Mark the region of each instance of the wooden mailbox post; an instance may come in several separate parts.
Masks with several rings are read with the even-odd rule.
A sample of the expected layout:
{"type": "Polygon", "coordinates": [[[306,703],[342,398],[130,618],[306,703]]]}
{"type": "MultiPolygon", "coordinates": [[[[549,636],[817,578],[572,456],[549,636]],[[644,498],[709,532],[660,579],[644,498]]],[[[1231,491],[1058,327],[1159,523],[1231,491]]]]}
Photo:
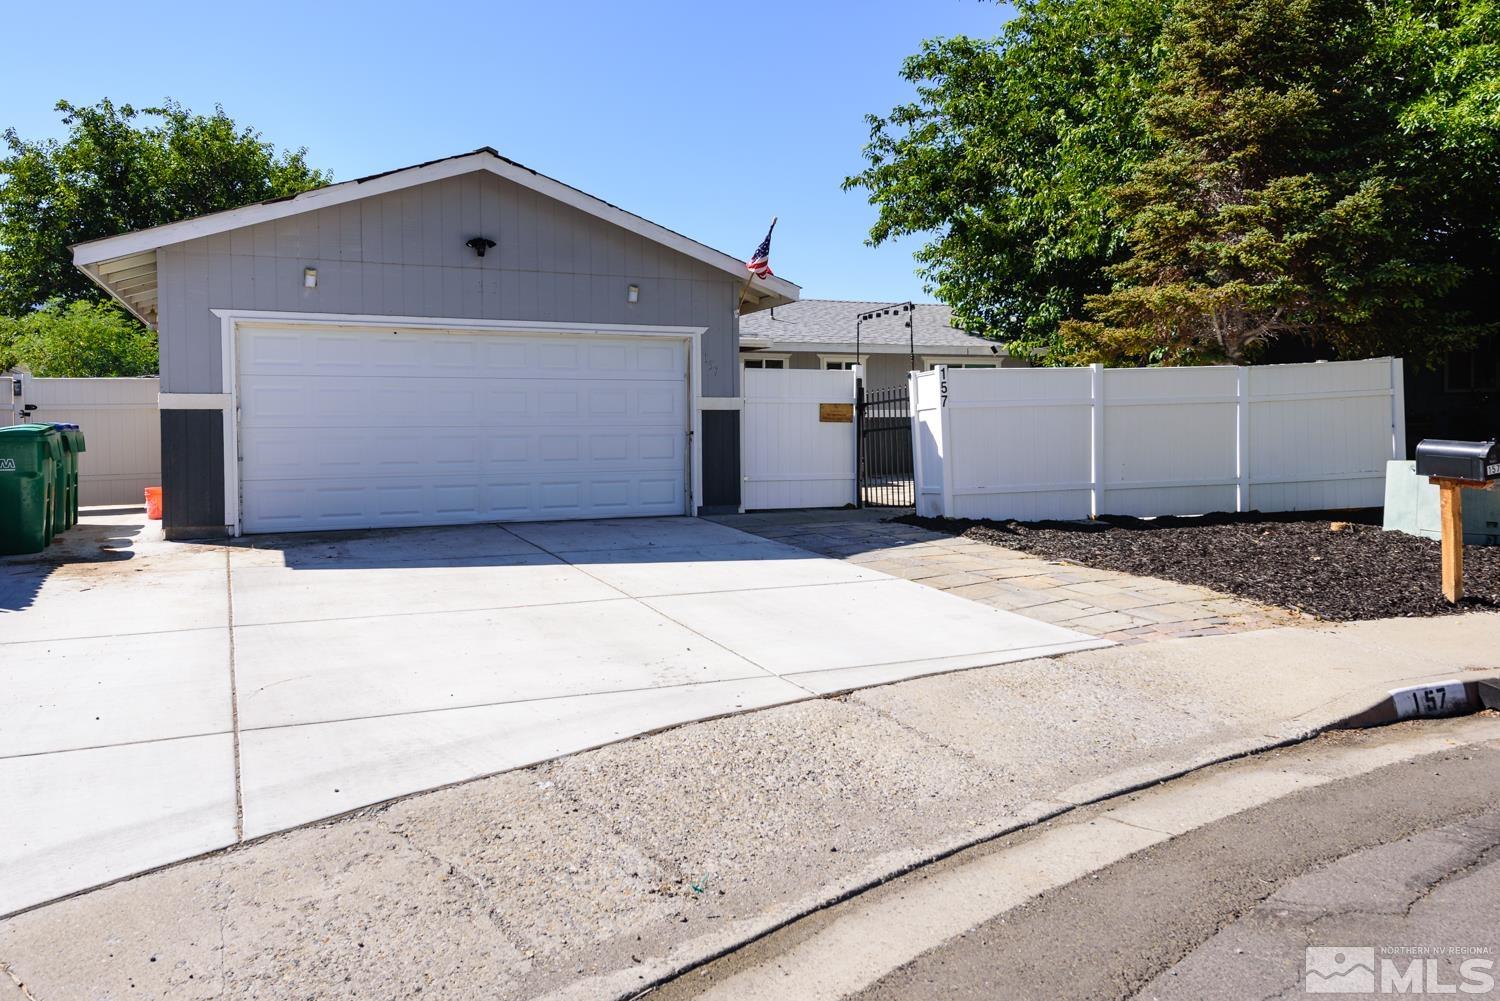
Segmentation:
{"type": "Polygon", "coordinates": [[[1443,593],[1448,602],[1456,603],[1463,599],[1463,558],[1464,532],[1462,510],[1462,491],[1466,489],[1487,490],[1500,481],[1500,448],[1495,441],[1471,442],[1429,439],[1419,443],[1416,453],[1416,472],[1428,478],[1440,491],[1441,567],[1443,593]]]}

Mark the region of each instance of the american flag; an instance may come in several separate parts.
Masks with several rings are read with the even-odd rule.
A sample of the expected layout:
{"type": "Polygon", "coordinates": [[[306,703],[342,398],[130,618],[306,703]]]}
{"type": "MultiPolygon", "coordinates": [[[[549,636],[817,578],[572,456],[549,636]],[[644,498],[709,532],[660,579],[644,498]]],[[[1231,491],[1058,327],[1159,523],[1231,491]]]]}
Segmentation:
{"type": "Polygon", "coordinates": [[[746,263],[747,270],[753,275],[763,279],[774,276],[769,263],[770,245],[777,219],[773,218],[771,226],[763,240],[746,263]]]}

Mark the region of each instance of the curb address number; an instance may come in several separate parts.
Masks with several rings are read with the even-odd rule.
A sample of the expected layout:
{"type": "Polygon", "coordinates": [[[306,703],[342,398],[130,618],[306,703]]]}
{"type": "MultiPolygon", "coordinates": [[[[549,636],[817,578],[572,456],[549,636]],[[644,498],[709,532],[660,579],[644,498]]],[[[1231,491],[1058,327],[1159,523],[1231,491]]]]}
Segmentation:
{"type": "Polygon", "coordinates": [[[1449,681],[1431,685],[1422,685],[1393,690],[1389,692],[1399,719],[1448,715],[1467,707],[1468,699],[1465,683],[1459,681],[1449,681]]]}

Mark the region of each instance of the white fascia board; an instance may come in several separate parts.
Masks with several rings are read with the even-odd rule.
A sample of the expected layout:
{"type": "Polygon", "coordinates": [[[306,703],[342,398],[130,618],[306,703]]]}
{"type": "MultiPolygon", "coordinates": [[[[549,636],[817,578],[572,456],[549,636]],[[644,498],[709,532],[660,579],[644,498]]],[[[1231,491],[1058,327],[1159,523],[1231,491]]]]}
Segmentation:
{"type": "MultiPolygon", "coordinates": [[[[481,170],[485,170],[744,280],[748,276],[744,262],[555,180],[483,151],[401,170],[363,181],[348,181],[309,191],[288,199],[242,207],[73,246],[73,263],[80,268],[154,249],[408,188],[481,170]]],[[[792,302],[800,296],[800,286],[773,276],[758,287],[792,302]]]]}

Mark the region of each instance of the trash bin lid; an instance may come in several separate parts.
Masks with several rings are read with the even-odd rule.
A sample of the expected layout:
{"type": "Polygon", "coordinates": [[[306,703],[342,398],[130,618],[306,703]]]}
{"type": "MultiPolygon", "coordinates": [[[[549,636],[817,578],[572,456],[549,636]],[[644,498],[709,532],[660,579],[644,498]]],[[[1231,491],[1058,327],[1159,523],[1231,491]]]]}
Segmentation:
{"type": "Polygon", "coordinates": [[[46,446],[53,457],[60,460],[63,454],[62,435],[52,425],[33,423],[0,427],[0,438],[7,440],[39,440],[46,446]]]}

